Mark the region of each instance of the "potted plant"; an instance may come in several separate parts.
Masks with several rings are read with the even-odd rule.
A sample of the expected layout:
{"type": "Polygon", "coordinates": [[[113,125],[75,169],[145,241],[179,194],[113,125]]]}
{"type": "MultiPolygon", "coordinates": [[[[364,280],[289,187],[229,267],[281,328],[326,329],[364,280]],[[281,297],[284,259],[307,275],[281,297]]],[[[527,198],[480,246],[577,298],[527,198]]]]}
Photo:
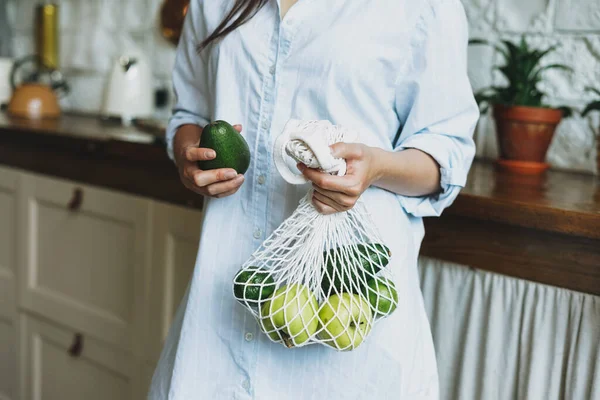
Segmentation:
{"type": "MultiPolygon", "coordinates": [[[[587,88],[587,90],[592,92],[599,96],[599,99],[596,100],[587,105],[582,114],[585,118],[588,114],[593,111],[600,111],[600,94],[600,90],[593,88],[587,88]]],[[[600,174],[600,132],[597,141],[597,170],[600,174]]]]}
{"type": "Polygon", "coordinates": [[[499,166],[509,171],[527,174],[538,174],[544,172],[550,166],[545,162],[547,151],[560,121],[571,114],[571,109],[567,107],[552,107],[544,103],[545,94],[539,87],[545,72],[552,69],[571,71],[570,67],[560,64],[541,65],[542,59],[555,50],[557,45],[541,50],[530,47],[523,36],[519,45],[505,39],[498,44],[479,39],[472,39],[469,44],[480,45],[490,45],[503,56],[504,64],[494,67],[503,74],[507,82],[505,86],[491,86],[476,93],[476,99],[483,113],[491,106],[493,110],[500,153],[499,166]]]}

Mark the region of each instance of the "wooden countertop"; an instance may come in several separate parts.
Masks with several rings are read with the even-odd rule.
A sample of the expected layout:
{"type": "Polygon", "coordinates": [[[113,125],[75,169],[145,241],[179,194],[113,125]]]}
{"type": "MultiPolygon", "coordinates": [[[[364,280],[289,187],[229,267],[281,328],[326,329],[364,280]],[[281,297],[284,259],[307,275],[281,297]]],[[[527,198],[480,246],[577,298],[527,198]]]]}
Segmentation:
{"type": "Polygon", "coordinates": [[[552,171],[541,177],[516,176],[497,171],[492,164],[476,162],[471,170],[468,182],[452,206],[448,208],[440,218],[425,218],[426,233],[421,251],[423,255],[488,271],[559,287],[596,295],[600,295],[600,183],[597,177],[575,173],[552,171]]]}
{"type": "MultiPolygon", "coordinates": [[[[426,234],[422,249],[424,255],[543,283],[600,295],[600,185],[598,177],[576,173],[550,171],[541,178],[508,175],[498,172],[491,163],[476,161],[471,169],[467,185],[450,208],[446,210],[441,218],[425,218],[426,234]]],[[[127,128],[88,117],[66,115],[55,121],[35,122],[10,118],[0,112],[0,163],[39,173],[56,176],[182,205],[202,208],[202,198],[184,188],[180,183],[176,169],[166,155],[163,138],[159,133],[154,142],[148,144],[127,142],[117,139],[119,135],[140,132],[135,128],[127,128]]]]}
{"type": "Polygon", "coordinates": [[[470,172],[467,184],[451,207],[446,210],[444,214],[501,222],[526,227],[592,238],[600,239],[600,181],[597,176],[568,172],[550,171],[544,176],[539,177],[512,175],[500,172],[490,163],[475,162],[470,172]]]}
{"type": "Polygon", "coordinates": [[[98,118],[79,115],[63,115],[60,119],[35,121],[8,117],[6,113],[0,111],[0,164],[11,166],[38,173],[69,179],[181,205],[197,208],[201,208],[203,201],[202,197],[187,190],[180,182],[176,168],[167,155],[164,144],[164,136],[153,132],[154,139],[147,143],[133,142],[120,139],[123,135],[134,135],[143,132],[135,127],[124,127],[113,122],[102,121],[98,118]]]}

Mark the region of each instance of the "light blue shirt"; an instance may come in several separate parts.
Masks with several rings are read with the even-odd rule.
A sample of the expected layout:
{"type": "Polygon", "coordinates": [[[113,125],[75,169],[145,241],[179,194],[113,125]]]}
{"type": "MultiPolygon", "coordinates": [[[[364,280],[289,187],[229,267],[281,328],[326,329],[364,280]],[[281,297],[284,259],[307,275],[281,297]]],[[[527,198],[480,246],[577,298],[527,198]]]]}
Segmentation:
{"type": "Polygon", "coordinates": [[[219,119],[241,124],[253,157],[243,186],[234,196],[207,201],[196,268],[186,298],[170,333],[153,380],[150,399],[364,399],[437,398],[437,377],[432,342],[416,275],[416,262],[423,233],[420,217],[439,215],[455,198],[465,181],[475,153],[472,136],[479,114],[467,75],[467,24],[460,0],[299,0],[281,21],[276,0],[270,0],[249,22],[198,54],[195,47],[221,22],[234,1],[192,0],[177,53],[173,79],[177,102],[167,132],[169,155],[173,157],[172,138],[181,124],[204,124],[219,119]],[[318,345],[289,350],[264,338],[251,316],[232,299],[231,280],[239,267],[270,233],[294,210],[300,197],[306,193],[307,186],[289,186],[277,173],[272,158],[273,141],[289,119],[326,119],[358,130],[364,143],[392,151],[415,148],[430,154],[440,165],[442,194],[420,198],[395,195],[375,187],[362,194],[384,239],[392,249],[391,265],[402,303],[391,317],[377,326],[367,342],[353,352],[339,353],[318,345]]]}

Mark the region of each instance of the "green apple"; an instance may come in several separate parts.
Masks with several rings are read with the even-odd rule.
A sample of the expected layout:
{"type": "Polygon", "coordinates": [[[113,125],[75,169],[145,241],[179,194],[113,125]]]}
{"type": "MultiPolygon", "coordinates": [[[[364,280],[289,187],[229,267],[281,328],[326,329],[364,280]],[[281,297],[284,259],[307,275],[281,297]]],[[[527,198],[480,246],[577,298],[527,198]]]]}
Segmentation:
{"type": "Polygon", "coordinates": [[[261,309],[261,317],[259,323],[261,330],[269,336],[272,340],[276,342],[280,342],[285,339],[290,337],[281,331],[275,328],[269,315],[269,304],[265,303],[261,309]]]}
{"type": "Polygon", "coordinates": [[[373,317],[369,302],[360,295],[345,293],[331,295],[322,305],[319,311],[319,317],[321,325],[318,337],[328,345],[339,350],[351,350],[358,347],[369,333],[372,327],[373,317]]]}
{"type": "Polygon", "coordinates": [[[315,296],[306,286],[299,284],[291,284],[279,288],[269,300],[265,303],[261,309],[261,317],[270,319],[273,326],[290,337],[283,340],[288,347],[297,346],[307,342],[315,333],[318,327],[319,320],[317,316],[318,304],[315,296]]]}
{"type": "Polygon", "coordinates": [[[366,291],[371,305],[376,312],[376,317],[382,317],[390,315],[396,308],[398,303],[398,294],[394,284],[391,280],[384,278],[377,277],[377,278],[369,280],[366,291]]]}

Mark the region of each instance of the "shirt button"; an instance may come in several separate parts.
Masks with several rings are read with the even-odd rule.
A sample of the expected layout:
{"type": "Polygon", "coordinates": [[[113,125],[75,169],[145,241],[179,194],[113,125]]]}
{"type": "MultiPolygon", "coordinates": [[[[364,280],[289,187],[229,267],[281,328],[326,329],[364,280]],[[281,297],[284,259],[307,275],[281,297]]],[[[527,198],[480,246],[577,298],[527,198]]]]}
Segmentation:
{"type": "Polygon", "coordinates": [[[259,239],[260,238],[262,234],[261,230],[257,228],[254,232],[253,236],[255,239],[259,239]]]}
{"type": "Polygon", "coordinates": [[[269,128],[269,122],[266,120],[265,119],[262,123],[262,126],[265,130],[269,128]]]}
{"type": "Polygon", "coordinates": [[[276,67],[274,66],[272,66],[269,70],[270,74],[273,75],[274,75],[276,71],[276,67]]]}
{"type": "Polygon", "coordinates": [[[245,335],[245,340],[249,342],[253,340],[253,334],[251,332],[247,332],[245,335]]]}
{"type": "Polygon", "coordinates": [[[259,175],[257,179],[258,183],[261,185],[263,185],[265,183],[266,179],[267,178],[263,175],[259,175]]]}
{"type": "Polygon", "coordinates": [[[242,383],[242,387],[246,390],[249,390],[250,388],[250,382],[248,380],[244,380],[242,383]]]}

